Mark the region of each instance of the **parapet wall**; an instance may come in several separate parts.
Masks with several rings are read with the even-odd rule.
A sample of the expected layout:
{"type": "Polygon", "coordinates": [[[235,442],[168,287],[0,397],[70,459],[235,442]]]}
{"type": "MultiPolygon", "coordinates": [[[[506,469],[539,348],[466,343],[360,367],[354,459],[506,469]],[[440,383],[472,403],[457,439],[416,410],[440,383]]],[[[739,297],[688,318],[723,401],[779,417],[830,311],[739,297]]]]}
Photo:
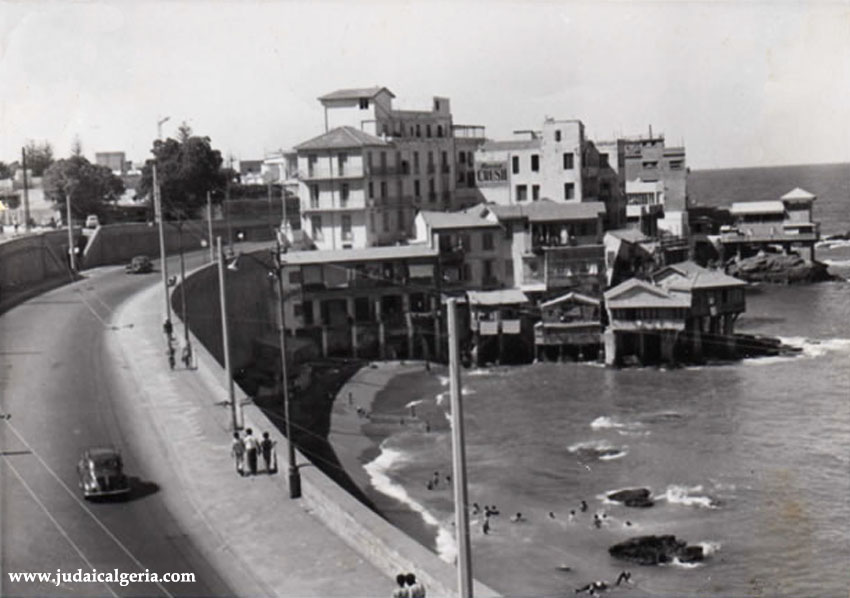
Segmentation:
{"type": "Polygon", "coordinates": [[[69,270],[67,260],[68,250],[67,231],[52,231],[24,236],[0,243],[0,313],[25,300],[40,293],[62,285],[73,280],[69,270]]]}

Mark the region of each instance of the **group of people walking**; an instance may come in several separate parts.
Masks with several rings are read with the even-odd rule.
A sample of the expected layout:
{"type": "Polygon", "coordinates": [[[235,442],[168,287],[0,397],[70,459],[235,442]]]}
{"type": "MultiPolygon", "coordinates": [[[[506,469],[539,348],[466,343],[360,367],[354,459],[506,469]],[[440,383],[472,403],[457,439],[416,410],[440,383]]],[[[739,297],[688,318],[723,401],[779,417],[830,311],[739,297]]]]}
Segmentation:
{"type": "Polygon", "coordinates": [[[254,436],[252,428],[246,428],[244,438],[240,436],[238,431],[233,433],[231,453],[235,461],[236,471],[241,475],[256,475],[258,471],[258,464],[259,456],[262,455],[266,473],[270,474],[277,471],[277,460],[275,448],[276,443],[270,437],[269,432],[263,432],[261,441],[254,436]]]}
{"type": "Polygon", "coordinates": [[[393,591],[392,598],[425,598],[426,592],[424,585],[417,581],[416,576],[412,573],[399,573],[396,577],[396,581],[398,585],[393,591]]]}

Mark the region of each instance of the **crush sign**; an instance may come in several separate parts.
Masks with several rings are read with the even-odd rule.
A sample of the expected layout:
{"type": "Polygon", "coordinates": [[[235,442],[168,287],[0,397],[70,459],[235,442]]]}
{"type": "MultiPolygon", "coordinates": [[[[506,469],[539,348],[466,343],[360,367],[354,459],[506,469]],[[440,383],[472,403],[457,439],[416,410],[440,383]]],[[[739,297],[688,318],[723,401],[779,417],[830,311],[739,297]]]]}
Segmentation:
{"type": "Polygon", "coordinates": [[[476,182],[478,186],[489,186],[504,185],[508,183],[508,179],[507,162],[481,162],[476,164],[476,182]]]}

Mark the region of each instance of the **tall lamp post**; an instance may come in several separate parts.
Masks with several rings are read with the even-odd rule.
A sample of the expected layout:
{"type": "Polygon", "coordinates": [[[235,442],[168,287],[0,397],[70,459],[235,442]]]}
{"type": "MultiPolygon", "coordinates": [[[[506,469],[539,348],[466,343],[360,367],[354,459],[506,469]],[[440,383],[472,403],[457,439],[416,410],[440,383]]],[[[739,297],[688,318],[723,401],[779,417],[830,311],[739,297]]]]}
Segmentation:
{"type": "Polygon", "coordinates": [[[291,418],[289,395],[289,382],[287,372],[287,364],[285,318],[284,292],[283,285],[283,263],[280,256],[281,247],[278,243],[275,250],[274,261],[276,273],[276,283],[279,318],[279,333],[282,379],[282,389],[284,402],[285,420],[285,433],[287,441],[288,473],[288,485],[291,499],[299,498],[301,494],[301,484],[300,475],[296,462],[294,444],[292,437],[291,418]]]}
{"type": "MultiPolygon", "coordinates": [[[[168,288],[168,276],[164,235],[164,216],[161,203],[161,195],[157,178],[156,157],[156,153],[152,170],[155,217],[158,222],[158,229],[162,280],[163,284],[165,304],[165,321],[170,324],[171,316],[171,312],[168,288]]],[[[161,133],[162,125],[170,119],[170,117],[166,117],[157,121],[157,141],[161,140],[161,133]]]]}
{"type": "Polygon", "coordinates": [[[235,397],[234,383],[231,366],[226,297],[224,265],[225,262],[221,238],[219,235],[216,239],[217,246],[219,286],[222,328],[222,336],[223,350],[229,395],[229,402],[231,407],[232,427],[233,431],[238,431],[240,428],[237,413],[237,408],[235,397]]]}
{"type": "Polygon", "coordinates": [[[183,219],[179,219],[177,224],[178,232],[181,282],[180,286],[181,302],[181,316],[183,321],[184,333],[184,355],[185,365],[189,367],[192,357],[191,343],[190,340],[185,285],[186,284],[184,254],[182,230],[184,223],[183,219]]]}

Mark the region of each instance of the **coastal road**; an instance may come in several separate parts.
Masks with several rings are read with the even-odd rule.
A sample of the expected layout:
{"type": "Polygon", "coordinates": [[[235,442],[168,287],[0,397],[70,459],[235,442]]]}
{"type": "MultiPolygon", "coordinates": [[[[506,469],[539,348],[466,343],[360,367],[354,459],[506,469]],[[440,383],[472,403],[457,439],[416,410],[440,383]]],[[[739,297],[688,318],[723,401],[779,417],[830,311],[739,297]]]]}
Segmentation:
{"type": "MultiPolygon", "coordinates": [[[[122,365],[108,354],[105,340],[118,329],[132,330],[133,322],[114,320],[115,308],[129,296],[161,281],[158,272],[146,275],[127,276],[121,267],[109,267],[85,272],[84,279],[32,299],[0,316],[0,411],[12,417],[0,420],[0,596],[230,596],[235,594],[192,540],[205,533],[177,513],[164,495],[174,496],[174,470],[162,457],[162,440],[131,410],[121,390],[122,365]],[[94,502],[84,501],[77,484],[76,463],[84,447],[109,443],[123,450],[126,473],[131,476],[132,492],[127,500],[94,502]],[[48,582],[10,583],[8,572],[54,572],[58,569],[65,573],[83,572],[158,573],[191,573],[196,581],[185,583],[131,583],[123,587],[117,583],[48,582]]],[[[200,254],[187,259],[187,268],[202,263],[205,256],[200,254]]],[[[169,272],[178,272],[177,261],[169,259],[169,272]]]]}

